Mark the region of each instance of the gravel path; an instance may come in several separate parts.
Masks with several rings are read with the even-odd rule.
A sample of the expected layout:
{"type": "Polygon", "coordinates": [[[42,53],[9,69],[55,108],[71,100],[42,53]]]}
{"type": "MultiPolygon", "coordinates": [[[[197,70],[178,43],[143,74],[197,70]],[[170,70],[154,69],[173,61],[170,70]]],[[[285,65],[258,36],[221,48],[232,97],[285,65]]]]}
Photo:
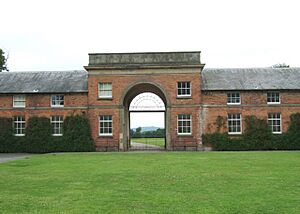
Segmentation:
{"type": "Polygon", "coordinates": [[[162,150],[164,149],[159,146],[149,144],[145,144],[141,143],[131,142],[131,150],[162,150]]]}
{"type": "Polygon", "coordinates": [[[31,154],[25,153],[0,153],[0,163],[7,162],[13,160],[20,159],[31,156],[31,154]]]}

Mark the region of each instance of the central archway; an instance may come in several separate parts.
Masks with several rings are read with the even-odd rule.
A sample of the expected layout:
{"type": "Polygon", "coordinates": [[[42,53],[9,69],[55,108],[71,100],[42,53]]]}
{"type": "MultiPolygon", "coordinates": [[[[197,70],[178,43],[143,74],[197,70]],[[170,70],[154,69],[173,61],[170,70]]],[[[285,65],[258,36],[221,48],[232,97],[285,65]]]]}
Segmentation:
{"type": "Polygon", "coordinates": [[[134,151],[145,150],[166,150],[165,129],[165,105],[161,98],[155,94],[149,92],[145,92],[136,96],[131,102],[129,108],[129,115],[130,137],[130,150],[134,151]]]}
{"type": "MultiPolygon", "coordinates": [[[[128,151],[130,148],[130,112],[134,111],[136,111],[131,108],[130,110],[130,105],[134,99],[135,98],[139,95],[145,93],[152,93],[158,96],[163,102],[164,106],[163,110],[159,109],[158,112],[164,112],[165,123],[165,149],[168,149],[170,144],[169,123],[169,114],[168,107],[170,103],[168,97],[168,96],[163,88],[159,85],[155,83],[151,82],[139,82],[132,85],[125,91],[124,92],[121,100],[122,100],[121,122],[122,132],[123,132],[122,139],[122,145],[119,146],[125,151],[128,151]]],[[[143,110],[144,112],[148,110],[143,110]]],[[[138,111],[140,110],[135,110],[138,111]]]]}

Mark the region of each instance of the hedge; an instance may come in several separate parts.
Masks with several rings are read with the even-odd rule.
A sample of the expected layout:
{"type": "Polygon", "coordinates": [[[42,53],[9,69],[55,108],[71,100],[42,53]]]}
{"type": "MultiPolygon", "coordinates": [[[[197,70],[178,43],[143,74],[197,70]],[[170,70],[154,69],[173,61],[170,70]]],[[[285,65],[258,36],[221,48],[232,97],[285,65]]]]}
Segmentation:
{"type": "Polygon", "coordinates": [[[0,152],[24,152],[35,153],[58,152],[68,152],[95,151],[94,143],[91,137],[91,131],[89,122],[88,118],[84,115],[72,115],[66,117],[64,121],[63,132],[63,136],[52,136],[52,129],[51,124],[49,118],[43,117],[32,117],[28,119],[26,129],[26,135],[23,137],[19,137],[13,136],[12,119],[10,118],[0,118],[0,152]]]}
{"type": "Polygon", "coordinates": [[[203,144],[211,147],[215,150],[222,151],[237,151],[260,150],[300,150],[300,113],[291,115],[290,125],[287,133],[279,134],[272,134],[272,133],[268,126],[267,121],[259,119],[254,116],[250,116],[245,119],[246,126],[245,130],[243,134],[239,136],[231,136],[226,133],[222,133],[216,132],[212,134],[206,134],[202,136],[203,144]]]}

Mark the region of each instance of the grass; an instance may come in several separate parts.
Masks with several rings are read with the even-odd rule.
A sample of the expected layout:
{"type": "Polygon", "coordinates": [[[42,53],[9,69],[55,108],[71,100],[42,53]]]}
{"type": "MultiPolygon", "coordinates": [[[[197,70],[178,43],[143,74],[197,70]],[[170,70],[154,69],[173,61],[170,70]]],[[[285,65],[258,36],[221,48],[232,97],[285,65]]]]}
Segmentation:
{"type": "Polygon", "coordinates": [[[18,160],[0,164],[0,213],[127,213],[248,213],[300,213],[300,152],[179,152],[157,152],[153,153],[139,152],[133,153],[86,153],[50,154],[33,156],[22,160],[18,160]]]}
{"type": "Polygon", "coordinates": [[[165,147],[165,138],[131,138],[131,142],[143,143],[144,144],[156,145],[161,147],[165,147]]]}

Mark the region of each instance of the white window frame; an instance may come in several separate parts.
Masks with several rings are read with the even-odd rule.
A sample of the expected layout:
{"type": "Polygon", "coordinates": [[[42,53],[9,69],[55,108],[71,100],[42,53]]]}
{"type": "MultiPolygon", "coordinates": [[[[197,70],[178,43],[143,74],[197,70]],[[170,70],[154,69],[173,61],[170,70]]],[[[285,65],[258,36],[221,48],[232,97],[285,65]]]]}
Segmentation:
{"type": "Polygon", "coordinates": [[[54,94],[52,95],[51,96],[50,102],[51,106],[52,107],[57,108],[64,107],[65,99],[64,100],[65,96],[62,94],[54,94]],[[60,97],[64,98],[62,100],[60,99],[54,99],[59,97],[60,97]],[[61,100],[63,103],[63,105],[60,104],[61,100]]]}
{"type": "Polygon", "coordinates": [[[282,118],[281,113],[268,113],[268,125],[270,128],[273,134],[282,134],[282,118]],[[280,128],[280,131],[273,131],[274,126],[276,126],[280,128]],[[280,125],[279,123],[279,127],[278,125],[274,125],[274,121],[279,121],[280,125]],[[277,117],[279,114],[279,118],[277,117]]]}
{"type": "Polygon", "coordinates": [[[228,133],[229,134],[231,135],[242,134],[242,115],[239,113],[228,113],[227,119],[228,133]],[[231,128],[230,127],[234,127],[232,128],[237,129],[237,127],[238,127],[236,123],[235,123],[231,126],[230,126],[229,122],[231,121],[234,122],[239,121],[240,127],[240,131],[230,131],[231,128]],[[231,114],[233,116],[235,116],[235,118],[231,118],[231,114]],[[239,118],[236,117],[239,116],[239,118]]]}
{"type": "Polygon", "coordinates": [[[25,117],[23,116],[17,116],[13,117],[13,122],[14,136],[25,136],[26,122],[25,117]]]}
{"type": "Polygon", "coordinates": [[[240,105],[241,103],[241,99],[240,92],[228,92],[227,95],[227,105],[240,105]],[[236,102],[237,98],[239,101],[240,102],[236,102]]]}
{"type": "Polygon", "coordinates": [[[190,81],[180,81],[178,82],[177,83],[177,97],[182,98],[187,97],[191,97],[192,93],[192,86],[190,81]],[[189,90],[189,93],[183,94],[179,94],[179,92],[180,90],[185,91],[185,90],[189,90]],[[187,84],[188,82],[189,86],[190,87],[186,86],[188,85],[182,86],[179,87],[179,84],[187,84]]]}
{"type": "Polygon", "coordinates": [[[276,91],[268,91],[267,94],[267,104],[280,104],[281,103],[280,92],[276,91]],[[277,95],[278,94],[278,101],[272,102],[273,101],[269,102],[268,99],[269,101],[269,96],[271,100],[274,95],[275,99],[277,98],[276,94],[277,95]]]}
{"type": "Polygon", "coordinates": [[[112,83],[110,82],[99,82],[98,85],[98,98],[103,99],[111,99],[112,97],[112,83]],[[103,85],[103,89],[101,89],[101,85],[103,85]],[[101,92],[103,92],[105,93],[101,95],[101,92]],[[107,93],[108,93],[108,95],[104,95],[107,93]]]}
{"type": "Polygon", "coordinates": [[[50,121],[50,122],[52,126],[52,136],[63,136],[63,123],[64,119],[63,116],[51,116],[50,121]],[[59,133],[55,133],[56,131],[54,130],[58,130],[59,133]]]}
{"type": "Polygon", "coordinates": [[[177,117],[177,135],[192,135],[192,115],[190,114],[178,114],[177,117]],[[182,127],[189,128],[190,130],[190,132],[179,132],[180,129],[180,122],[189,122],[190,125],[188,127],[187,125],[185,126],[182,125],[181,127],[184,128],[182,127]],[[189,116],[189,118],[179,118],[182,116],[189,116]]]}
{"type": "Polygon", "coordinates": [[[26,106],[26,96],[24,95],[13,95],[13,107],[16,108],[25,108],[26,106]]]}
{"type": "Polygon", "coordinates": [[[99,131],[98,129],[99,133],[99,136],[113,136],[113,119],[112,115],[100,115],[99,118],[99,131]],[[111,129],[111,132],[102,132],[101,134],[101,129],[108,129],[106,128],[111,129]],[[106,126],[108,127],[104,126],[102,128],[101,124],[106,124],[108,123],[110,125],[106,126]],[[102,117],[109,117],[107,118],[100,118],[102,117]]]}

